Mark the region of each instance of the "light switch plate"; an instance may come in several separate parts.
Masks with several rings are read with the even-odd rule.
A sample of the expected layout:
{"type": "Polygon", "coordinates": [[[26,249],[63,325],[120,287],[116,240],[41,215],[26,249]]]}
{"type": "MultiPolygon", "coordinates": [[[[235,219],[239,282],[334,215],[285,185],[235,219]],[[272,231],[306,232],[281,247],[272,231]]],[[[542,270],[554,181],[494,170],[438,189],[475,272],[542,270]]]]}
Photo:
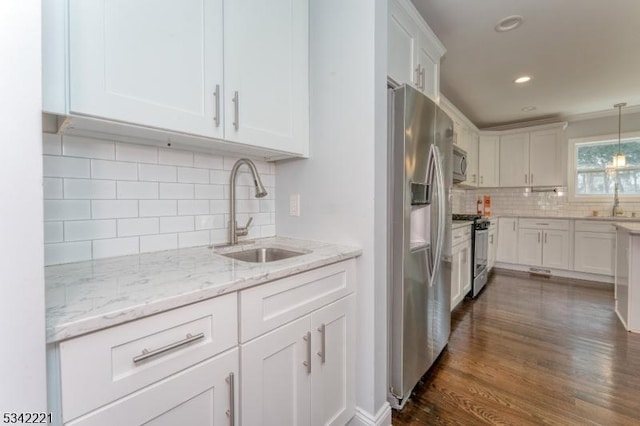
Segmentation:
{"type": "Polygon", "coordinates": [[[300,194],[296,193],[292,194],[290,194],[290,198],[289,215],[292,216],[300,216],[300,194]]]}

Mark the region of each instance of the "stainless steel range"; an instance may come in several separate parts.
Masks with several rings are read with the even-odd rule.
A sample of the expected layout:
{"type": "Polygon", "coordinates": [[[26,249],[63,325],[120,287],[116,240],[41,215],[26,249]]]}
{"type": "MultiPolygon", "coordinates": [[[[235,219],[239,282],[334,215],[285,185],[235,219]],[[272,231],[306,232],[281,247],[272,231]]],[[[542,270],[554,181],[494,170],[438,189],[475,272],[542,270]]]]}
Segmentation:
{"type": "Polygon", "coordinates": [[[473,221],[472,245],[471,250],[472,259],[471,266],[471,274],[473,281],[470,296],[474,298],[478,295],[487,283],[488,273],[487,267],[488,263],[488,232],[490,221],[479,215],[469,214],[452,214],[453,220],[458,220],[473,221]]]}

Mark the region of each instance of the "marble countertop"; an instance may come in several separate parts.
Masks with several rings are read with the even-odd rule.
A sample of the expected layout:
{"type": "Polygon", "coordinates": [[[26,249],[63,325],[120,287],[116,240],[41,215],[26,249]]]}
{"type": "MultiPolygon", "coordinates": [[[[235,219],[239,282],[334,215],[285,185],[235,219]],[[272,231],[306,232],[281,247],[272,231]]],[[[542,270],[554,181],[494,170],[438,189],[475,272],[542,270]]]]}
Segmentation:
{"type": "Polygon", "coordinates": [[[631,234],[637,235],[640,234],[640,223],[633,223],[625,222],[623,223],[616,223],[616,227],[619,228],[629,231],[630,235],[631,234]]]}
{"type": "Polygon", "coordinates": [[[640,222],[640,217],[630,217],[620,216],[616,217],[608,216],[575,216],[571,217],[563,216],[553,216],[519,215],[502,214],[491,218],[494,219],[499,217],[512,218],[525,218],[542,219],[546,219],[550,220],[553,219],[576,220],[593,220],[597,221],[618,222],[640,222]]]}
{"type": "Polygon", "coordinates": [[[453,222],[452,220],[452,229],[456,229],[472,225],[473,223],[473,221],[458,221],[454,220],[453,222]]]}
{"type": "Polygon", "coordinates": [[[46,317],[46,337],[48,344],[192,303],[274,280],[361,255],[361,248],[277,237],[272,237],[226,249],[214,249],[210,247],[199,247],[150,253],[45,267],[46,317]],[[215,252],[240,250],[240,246],[245,249],[250,246],[261,247],[266,246],[288,248],[306,252],[302,255],[270,263],[251,263],[234,260],[220,255],[215,252]]]}

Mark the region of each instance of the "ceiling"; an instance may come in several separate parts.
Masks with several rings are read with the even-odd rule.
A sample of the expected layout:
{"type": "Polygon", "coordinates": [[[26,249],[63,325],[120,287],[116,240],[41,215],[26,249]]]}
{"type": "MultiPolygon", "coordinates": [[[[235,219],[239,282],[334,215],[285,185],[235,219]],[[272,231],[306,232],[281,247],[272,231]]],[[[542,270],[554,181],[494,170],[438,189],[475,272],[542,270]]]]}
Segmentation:
{"type": "Polygon", "coordinates": [[[624,101],[630,106],[640,105],[640,0],[411,0],[447,50],[441,62],[441,92],[480,129],[507,124],[609,110],[616,112],[612,105],[624,101]],[[500,33],[493,29],[501,19],[511,15],[522,15],[524,23],[514,30],[500,33]],[[532,81],[517,86],[513,81],[521,75],[531,75],[532,81]],[[523,112],[522,107],[535,106],[535,111],[523,112]]]}

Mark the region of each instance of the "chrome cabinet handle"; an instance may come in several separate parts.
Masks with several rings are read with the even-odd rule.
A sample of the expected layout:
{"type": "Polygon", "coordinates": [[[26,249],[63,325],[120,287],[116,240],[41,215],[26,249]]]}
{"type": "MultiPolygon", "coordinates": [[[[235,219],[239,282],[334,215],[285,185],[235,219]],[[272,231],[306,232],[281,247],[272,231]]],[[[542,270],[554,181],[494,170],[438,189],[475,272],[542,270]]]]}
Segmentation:
{"type": "Polygon", "coordinates": [[[236,131],[239,129],[239,96],[238,91],[234,91],[234,96],[232,100],[234,104],[234,118],[233,125],[236,131]]]}
{"type": "Polygon", "coordinates": [[[493,244],[494,242],[494,235],[490,235],[490,244],[493,244]]]}
{"type": "Polygon", "coordinates": [[[537,240],[539,244],[541,241],[540,231],[539,233],[538,231],[537,236],[537,240]]]}
{"type": "Polygon", "coordinates": [[[483,184],[483,177],[481,174],[480,179],[480,184],[483,184]]]}
{"type": "Polygon", "coordinates": [[[528,176],[529,175],[525,174],[525,184],[529,183],[528,182],[528,176]]]}
{"type": "Polygon", "coordinates": [[[544,236],[544,243],[547,244],[547,235],[548,235],[545,231],[544,236]]]}
{"type": "Polygon", "coordinates": [[[220,123],[220,87],[221,86],[217,85],[216,86],[214,94],[214,103],[215,113],[214,120],[216,127],[219,127],[220,123]]]}
{"type": "Polygon", "coordinates": [[[420,89],[421,80],[420,77],[420,65],[418,65],[415,69],[415,76],[416,86],[420,89]]]}
{"type": "Polygon", "coordinates": [[[326,361],[326,326],[324,323],[317,329],[321,334],[321,348],[319,352],[316,354],[321,357],[321,362],[323,365],[326,361]]]}
{"type": "Polygon", "coordinates": [[[476,174],[472,174],[473,183],[476,183],[476,174]]]}
{"type": "Polygon", "coordinates": [[[311,332],[307,332],[303,337],[303,340],[305,340],[307,344],[307,356],[305,361],[303,361],[303,365],[306,366],[307,370],[307,374],[311,374],[311,332]]]}
{"type": "Polygon", "coordinates": [[[516,229],[516,223],[514,219],[513,224],[513,230],[515,233],[516,229]]]}
{"type": "Polygon", "coordinates": [[[235,424],[235,380],[234,373],[231,371],[225,381],[229,384],[229,408],[226,412],[226,414],[229,418],[229,424],[232,426],[235,424]]]}
{"type": "Polygon", "coordinates": [[[421,80],[422,90],[425,90],[426,88],[426,82],[425,69],[423,66],[420,73],[421,77],[421,80]]]}
{"type": "Polygon", "coordinates": [[[530,178],[531,185],[533,185],[534,179],[534,175],[532,174],[531,173],[530,178]]]}
{"type": "Polygon", "coordinates": [[[149,351],[148,349],[143,349],[141,354],[133,358],[133,362],[138,363],[160,355],[174,349],[187,345],[204,338],[204,333],[200,333],[192,337],[192,334],[187,334],[185,339],[178,342],[175,342],[157,349],[149,351]]]}

